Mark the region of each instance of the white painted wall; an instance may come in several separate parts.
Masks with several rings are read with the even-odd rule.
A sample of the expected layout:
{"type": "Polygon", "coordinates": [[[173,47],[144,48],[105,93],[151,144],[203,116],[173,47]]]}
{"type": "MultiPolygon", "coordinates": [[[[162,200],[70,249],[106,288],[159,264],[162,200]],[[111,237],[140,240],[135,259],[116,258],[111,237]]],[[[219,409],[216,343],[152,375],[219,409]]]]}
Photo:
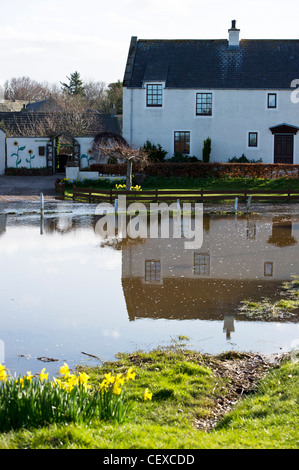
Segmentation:
{"type": "Polygon", "coordinates": [[[7,168],[46,168],[47,164],[46,157],[46,146],[50,139],[46,137],[36,138],[38,137],[7,137],[7,168]],[[45,147],[44,156],[39,156],[39,147],[45,147]],[[31,155],[31,161],[29,160],[31,155]]]}
{"type": "MultiPolygon", "coordinates": [[[[295,126],[299,126],[299,104],[291,102],[291,91],[283,90],[201,90],[163,89],[163,104],[161,108],[154,108],[146,107],[146,88],[134,89],[124,88],[123,97],[123,135],[132,146],[140,147],[148,140],[154,144],[160,144],[168,153],[167,158],[173,157],[174,149],[174,131],[190,131],[191,135],[190,155],[194,155],[201,159],[204,140],[209,136],[212,141],[211,161],[218,162],[227,162],[230,157],[239,157],[244,153],[247,158],[257,160],[261,158],[263,163],[273,163],[274,151],[274,137],[268,128],[284,123],[295,126]],[[196,96],[198,92],[212,93],[213,97],[212,116],[196,116],[196,96]],[[277,93],[277,109],[267,109],[267,93],[277,93]],[[258,132],[258,148],[248,147],[248,132],[258,132]]],[[[294,163],[299,164],[299,132],[294,138],[294,163]]]]}
{"type": "Polygon", "coordinates": [[[92,137],[75,137],[78,142],[79,142],[80,146],[80,168],[87,168],[92,163],[94,163],[94,160],[89,160],[90,156],[90,151],[91,151],[94,138],[92,137]]]}
{"type": "Polygon", "coordinates": [[[1,129],[0,131],[0,175],[3,175],[5,172],[5,134],[1,129]]]}

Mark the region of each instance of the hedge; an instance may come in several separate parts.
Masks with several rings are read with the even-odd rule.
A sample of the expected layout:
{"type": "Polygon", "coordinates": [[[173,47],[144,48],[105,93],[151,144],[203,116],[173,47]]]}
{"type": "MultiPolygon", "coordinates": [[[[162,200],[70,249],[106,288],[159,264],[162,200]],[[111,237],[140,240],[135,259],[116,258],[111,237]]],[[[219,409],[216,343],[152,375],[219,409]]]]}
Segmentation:
{"type": "MultiPolygon", "coordinates": [[[[299,165],[291,164],[275,164],[253,163],[204,163],[200,162],[184,163],[161,162],[150,163],[141,168],[138,164],[133,164],[133,173],[142,173],[148,176],[157,176],[170,177],[172,176],[179,177],[183,176],[193,178],[200,178],[213,177],[217,178],[230,177],[236,177],[277,178],[282,177],[295,178],[299,178],[299,165]]],[[[117,164],[94,164],[90,165],[90,171],[97,171],[101,174],[110,175],[126,175],[126,163],[119,163],[117,164]]]]}

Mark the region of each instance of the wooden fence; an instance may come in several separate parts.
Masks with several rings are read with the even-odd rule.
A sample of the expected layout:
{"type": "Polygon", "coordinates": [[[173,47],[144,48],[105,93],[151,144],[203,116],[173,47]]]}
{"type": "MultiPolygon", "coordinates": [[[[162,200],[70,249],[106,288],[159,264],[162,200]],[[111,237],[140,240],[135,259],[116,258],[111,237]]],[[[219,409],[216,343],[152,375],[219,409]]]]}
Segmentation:
{"type": "MultiPolygon", "coordinates": [[[[239,190],[223,190],[219,191],[211,190],[157,190],[129,191],[112,189],[108,190],[97,190],[90,187],[86,188],[73,186],[73,200],[92,202],[106,201],[112,204],[120,195],[125,196],[127,201],[149,202],[168,201],[174,201],[178,199],[181,201],[192,201],[196,202],[230,200],[238,198],[240,202],[247,202],[249,197],[253,200],[275,200],[284,201],[299,200],[299,190],[287,189],[289,190],[272,190],[268,191],[250,190],[245,189],[239,190]]],[[[56,191],[64,195],[64,184],[56,184],[56,191]]]]}

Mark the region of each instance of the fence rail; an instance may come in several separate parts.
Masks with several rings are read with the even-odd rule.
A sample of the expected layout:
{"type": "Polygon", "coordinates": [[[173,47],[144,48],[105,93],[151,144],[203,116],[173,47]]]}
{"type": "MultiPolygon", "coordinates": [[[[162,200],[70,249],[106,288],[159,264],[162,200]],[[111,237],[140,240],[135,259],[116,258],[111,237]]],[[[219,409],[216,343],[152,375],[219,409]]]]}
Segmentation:
{"type": "MultiPolygon", "coordinates": [[[[252,200],[282,200],[289,201],[299,199],[299,190],[288,189],[286,190],[272,190],[266,191],[241,189],[243,190],[223,190],[219,191],[211,190],[158,190],[130,191],[110,189],[111,190],[97,190],[90,187],[86,188],[73,186],[73,200],[78,200],[91,202],[106,201],[113,203],[121,195],[125,195],[128,201],[142,201],[146,202],[168,201],[180,199],[182,201],[197,201],[199,202],[217,200],[229,200],[237,198],[241,201],[247,202],[250,196],[252,200]]],[[[64,195],[64,184],[56,184],[56,191],[64,195]]]]}

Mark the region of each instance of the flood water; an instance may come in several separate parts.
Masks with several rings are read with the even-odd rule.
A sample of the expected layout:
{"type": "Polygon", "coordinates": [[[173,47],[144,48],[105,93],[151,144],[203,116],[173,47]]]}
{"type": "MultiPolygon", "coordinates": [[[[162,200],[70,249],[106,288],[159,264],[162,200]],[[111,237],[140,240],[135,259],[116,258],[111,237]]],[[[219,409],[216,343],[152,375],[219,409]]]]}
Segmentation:
{"type": "Polygon", "coordinates": [[[0,361],[13,373],[39,372],[43,367],[52,374],[56,373],[65,361],[73,368],[76,364],[101,364],[100,360],[91,357],[96,356],[103,361],[113,360],[118,352],[132,352],[138,349],[149,350],[157,346],[168,346],[179,334],[190,337],[189,347],[210,354],[231,350],[256,352],[267,354],[284,352],[299,344],[298,314],[290,320],[260,321],[250,320],[240,313],[240,304],[244,299],[260,300],[264,297],[276,298],[283,283],[299,273],[299,216],[286,205],[281,212],[259,212],[240,217],[205,212],[203,223],[203,243],[200,249],[185,249],[184,238],[134,239],[128,238],[119,243],[107,242],[96,229],[98,219],[92,206],[62,203],[47,205],[42,223],[37,204],[29,207],[20,204],[0,206],[0,361]]]}

